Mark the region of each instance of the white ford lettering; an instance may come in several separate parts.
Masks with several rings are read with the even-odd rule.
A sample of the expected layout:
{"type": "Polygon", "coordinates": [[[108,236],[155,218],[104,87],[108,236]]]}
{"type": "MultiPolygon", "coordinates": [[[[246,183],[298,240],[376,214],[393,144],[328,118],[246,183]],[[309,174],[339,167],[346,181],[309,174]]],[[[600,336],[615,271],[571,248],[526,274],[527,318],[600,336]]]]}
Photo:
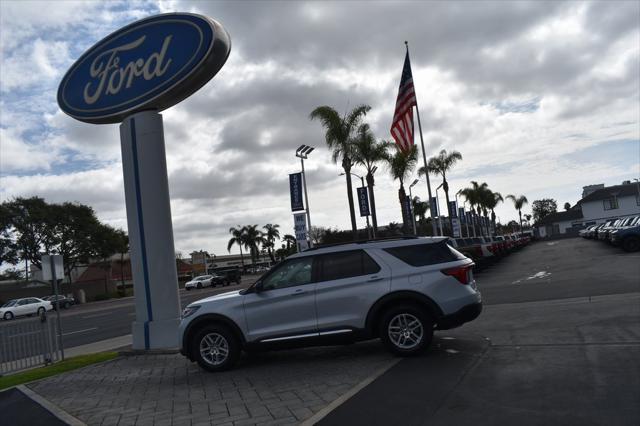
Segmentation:
{"type": "Polygon", "coordinates": [[[164,75],[171,62],[171,58],[164,62],[165,55],[173,35],[169,35],[164,40],[161,50],[152,54],[145,60],[141,58],[130,62],[125,66],[121,68],[118,53],[132,50],[143,44],[147,36],[142,36],[133,42],[107,50],[97,56],[91,64],[90,73],[91,77],[98,79],[94,92],[90,94],[91,87],[94,82],[87,83],[84,89],[84,101],[90,105],[98,101],[102,94],[113,95],[119,93],[124,83],[125,88],[130,88],[135,78],[142,76],[146,81],[164,75]]]}

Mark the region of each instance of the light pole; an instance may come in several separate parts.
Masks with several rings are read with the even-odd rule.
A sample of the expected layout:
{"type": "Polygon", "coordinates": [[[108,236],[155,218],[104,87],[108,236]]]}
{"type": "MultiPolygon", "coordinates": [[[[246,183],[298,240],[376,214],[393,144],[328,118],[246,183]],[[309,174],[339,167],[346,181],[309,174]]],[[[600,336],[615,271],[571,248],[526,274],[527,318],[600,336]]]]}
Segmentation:
{"type": "Polygon", "coordinates": [[[310,209],[308,199],[306,182],[306,178],[304,166],[304,160],[308,158],[308,154],[310,154],[315,148],[302,144],[296,151],[296,157],[301,158],[301,165],[303,181],[304,193],[305,197],[307,222],[308,227],[307,234],[309,247],[313,247],[313,243],[309,235],[311,226],[310,215],[310,209]]]}
{"type": "Polygon", "coordinates": [[[440,232],[440,236],[444,236],[442,224],[440,208],[439,206],[438,189],[440,189],[443,185],[444,184],[440,184],[436,189],[436,202],[438,213],[438,223],[440,232]]]}
{"type": "MultiPolygon", "coordinates": [[[[366,215],[366,223],[368,235],[369,238],[372,238],[371,230],[369,220],[369,215],[366,215]]],[[[364,179],[363,177],[352,172],[350,172],[350,174],[356,177],[360,178],[361,182],[363,188],[367,188],[364,183],[364,179]]],[[[339,174],[339,176],[344,176],[345,174],[344,172],[339,174]]]]}
{"type": "Polygon", "coordinates": [[[639,205],[640,205],[640,180],[637,178],[632,179],[635,180],[637,183],[637,200],[636,204],[639,205]]]}
{"type": "MultiPolygon", "coordinates": [[[[467,236],[467,238],[470,237],[469,225],[466,217],[462,218],[463,217],[460,217],[460,221],[461,223],[464,218],[464,220],[467,236]]],[[[466,214],[466,201],[467,203],[466,197],[463,203],[463,214],[467,215],[466,214]]],[[[458,197],[460,193],[460,191],[459,190],[456,194],[456,200],[459,204],[458,197]]]]}
{"type": "Polygon", "coordinates": [[[416,224],[415,218],[415,214],[413,210],[413,201],[411,189],[414,186],[419,182],[419,179],[415,179],[411,185],[409,187],[410,198],[411,216],[413,228],[413,231],[414,235],[417,235],[416,224]]]}

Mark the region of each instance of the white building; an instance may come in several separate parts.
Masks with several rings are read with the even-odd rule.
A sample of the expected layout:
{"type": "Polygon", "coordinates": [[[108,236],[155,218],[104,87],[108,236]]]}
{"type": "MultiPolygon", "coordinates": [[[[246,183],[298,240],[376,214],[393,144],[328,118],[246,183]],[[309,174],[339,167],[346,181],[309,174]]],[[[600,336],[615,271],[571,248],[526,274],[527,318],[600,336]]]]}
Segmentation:
{"type": "Polygon", "coordinates": [[[562,234],[577,235],[578,230],[591,225],[604,223],[608,220],[632,216],[640,214],[640,188],[638,184],[626,181],[619,185],[605,187],[600,184],[583,187],[583,198],[572,208],[568,211],[552,213],[536,224],[539,235],[541,238],[562,234]]]}

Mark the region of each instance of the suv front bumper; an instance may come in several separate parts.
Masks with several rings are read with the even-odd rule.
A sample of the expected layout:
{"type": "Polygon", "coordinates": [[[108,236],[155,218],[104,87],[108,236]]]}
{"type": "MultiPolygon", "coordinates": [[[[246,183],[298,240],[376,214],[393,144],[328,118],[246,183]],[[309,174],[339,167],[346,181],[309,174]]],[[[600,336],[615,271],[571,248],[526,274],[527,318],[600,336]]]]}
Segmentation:
{"type": "Polygon", "coordinates": [[[467,322],[472,321],[478,317],[482,311],[482,302],[476,302],[478,303],[469,304],[452,314],[446,315],[440,318],[437,324],[437,329],[440,330],[452,329],[460,326],[467,322]]]}

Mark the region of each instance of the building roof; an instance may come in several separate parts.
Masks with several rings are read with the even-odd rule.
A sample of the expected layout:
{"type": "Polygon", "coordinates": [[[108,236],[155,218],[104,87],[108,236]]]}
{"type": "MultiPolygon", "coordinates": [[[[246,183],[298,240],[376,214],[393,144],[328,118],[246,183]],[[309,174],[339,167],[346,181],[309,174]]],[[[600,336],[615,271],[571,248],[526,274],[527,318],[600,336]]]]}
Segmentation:
{"type": "Polygon", "coordinates": [[[599,189],[589,194],[577,203],[579,204],[608,199],[614,196],[618,197],[622,197],[633,196],[638,195],[638,189],[637,184],[633,183],[625,184],[612,186],[599,189]]]}
{"type": "Polygon", "coordinates": [[[540,220],[536,225],[549,225],[555,223],[575,220],[584,218],[583,217],[581,209],[572,209],[567,211],[559,212],[552,213],[540,220]]]}

